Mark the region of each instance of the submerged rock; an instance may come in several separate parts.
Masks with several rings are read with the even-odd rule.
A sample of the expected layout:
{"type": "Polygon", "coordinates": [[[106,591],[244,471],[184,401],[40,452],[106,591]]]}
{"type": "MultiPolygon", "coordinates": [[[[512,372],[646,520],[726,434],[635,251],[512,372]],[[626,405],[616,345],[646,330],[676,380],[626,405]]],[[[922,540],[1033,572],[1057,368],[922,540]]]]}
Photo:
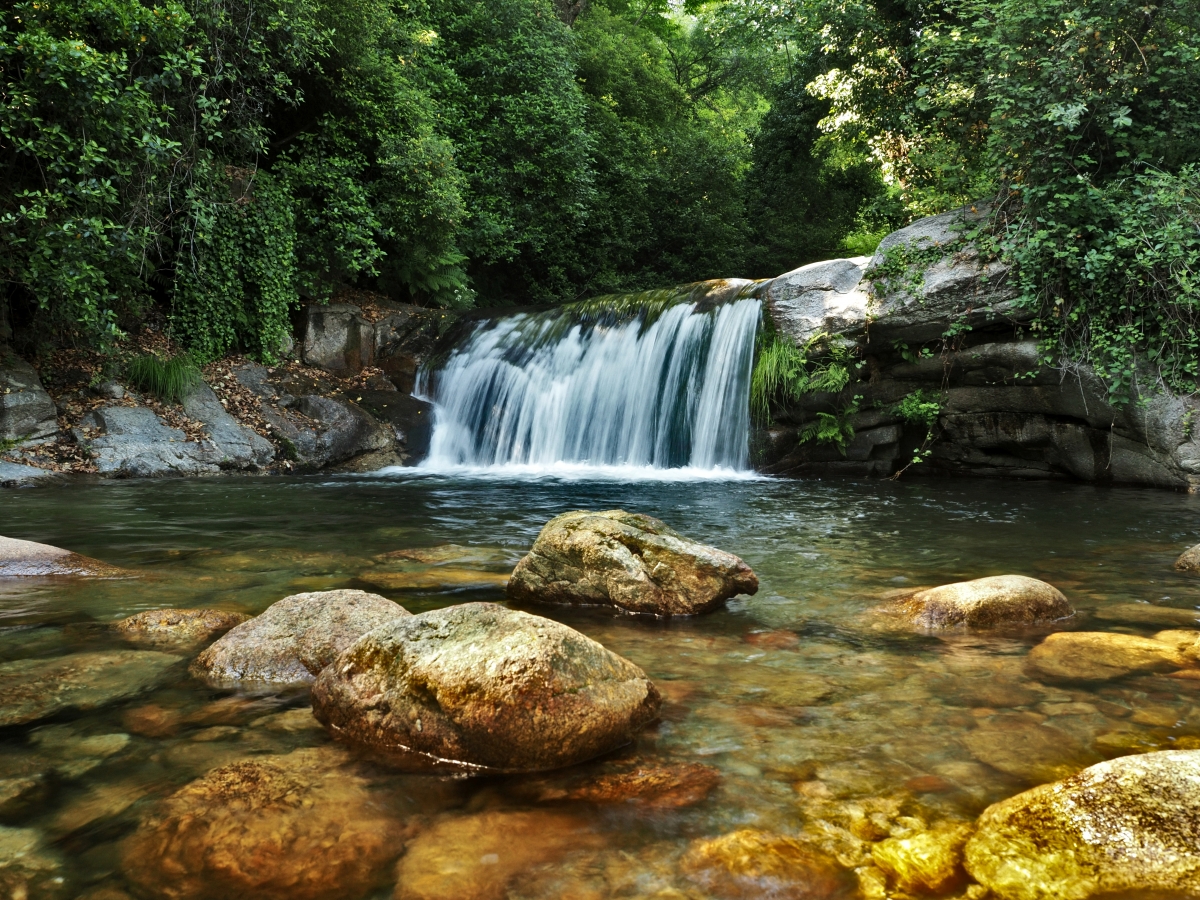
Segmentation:
{"type": "Polygon", "coordinates": [[[1173,566],[1176,570],[1193,573],[1200,572],[1200,544],[1197,544],[1182,553],[1173,566]]]}
{"type": "Polygon", "coordinates": [[[304,749],[282,756],[259,757],[219,767],[171,795],[147,818],[121,848],[124,873],[143,895],[170,900],[191,900],[251,897],[266,900],[354,900],[374,887],[389,861],[400,852],[405,831],[399,823],[381,810],[364,779],[344,766],[345,755],[325,749],[304,749]]]}
{"type": "Polygon", "coordinates": [[[616,510],[601,512],[576,511],[556,516],[543,528],[531,550],[516,566],[506,592],[514,600],[579,605],[613,605],[628,611],[661,615],[690,615],[709,611],[737,594],[755,594],[759,580],[749,566],[736,556],[683,538],[659,520],[643,515],[616,510]]]}
{"type": "Polygon", "coordinates": [[[901,891],[918,894],[941,894],[953,889],[966,879],[961,865],[963,848],[971,832],[971,826],[960,823],[945,825],[904,837],[892,837],[872,845],[871,852],[873,861],[888,877],[890,882],[901,891]]]}
{"type": "Polygon", "coordinates": [[[408,845],[396,868],[395,900],[503,900],[509,882],[533,867],[553,862],[572,851],[600,846],[600,839],[582,818],[555,811],[493,811],[445,819],[419,835],[408,845]]]}
{"type": "Polygon", "coordinates": [[[681,869],[690,878],[718,897],[733,900],[767,898],[782,900],[826,900],[847,895],[849,882],[844,871],[828,855],[798,839],[754,829],[743,829],[717,838],[694,841],[681,861],[681,869]]]}
{"type": "Polygon", "coordinates": [[[977,831],[965,848],[967,871],[1002,900],[1071,900],[1115,896],[1193,897],[1200,893],[1200,750],[1159,752],[1124,757],[1095,765],[1063,781],[1040,786],[989,807],[978,819],[977,831]]]}
{"type": "Polygon", "coordinates": [[[1058,620],[1074,615],[1074,611],[1064,595],[1052,585],[1036,579],[1017,575],[1004,575],[945,585],[920,591],[898,602],[899,610],[913,624],[930,630],[957,626],[986,627],[1007,624],[1033,624],[1058,620]]]}
{"type": "Polygon", "coordinates": [[[382,554],[375,558],[381,561],[408,560],[429,565],[438,565],[447,563],[470,564],[511,564],[511,553],[500,548],[479,546],[466,546],[454,544],[444,544],[431,547],[402,549],[382,554]]]}
{"type": "Polygon", "coordinates": [[[1093,681],[1108,680],[1136,674],[1166,672],[1190,666],[1188,659],[1170,644],[1147,638],[1118,633],[1088,632],[1063,632],[1050,635],[1030,652],[1025,663],[1031,674],[1040,678],[1065,681],[1093,681]]]}
{"type": "Polygon", "coordinates": [[[363,636],[318,677],[312,693],[314,713],[338,740],[371,750],[400,767],[420,770],[437,767],[517,772],[551,769],[581,762],[629,742],[641,727],[658,717],[660,695],[641,669],[571,628],[550,620],[486,603],[471,603],[395,620],[363,636]]]}
{"type": "Polygon", "coordinates": [[[117,651],[80,653],[51,659],[30,659],[0,663],[0,726],[24,724],[46,718],[68,709],[89,710],[138,694],[155,686],[171,667],[181,662],[177,656],[154,651],[115,650],[117,651]]]}
{"type": "Polygon", "coordinates": [[[963,742],[976,759],[1005,773],[1024,780],[1028,783],[1042,783],[1063,778],[1094,762],[1099,762],[1099,758],[1088,752],[1076,738],[1055,727],[1032,723],[1008,727],[984,726],[969,732],[963,737],[963,742]]]}
{"type": "Polygon", "coordinates": [[[63,863],[60,857],[43,843],[41,834],[33,829],[0,827],[0,896],[14,900],[52,900],[68,896],[63,875],[63,863]]]}
{"type": "Polygon", "coordinates": [[[112,627],[128,641],[153,645],[193,645],[205,642],[248,620],[250,616],[244,613],[225,610],[205,609],[162,609],[138,613],[114,623],[112,627]]]}
{"type": "Polygon", "coordinates": [[[134,576],[133,572],[50,545],[0,536],[0,577],[33,577],[68,576],[114,578],[134,576]]]}
{"type": "Polygon", "coordinates": [[[298,684],[310,682],[345,649],[367,632],[390,621],[411,615],[403,607],[381,596],[358,590],[347,589],[296,594],[276,602],[261,614],[235,627],[199,655],[192,665],[192,672],[212,684],[221,685],[243,682],[298,684]]]}
{"type": "Polygon", "coordinates": [[[1200,625],[1200,610],[1158,606],[1147,603],[1126,603],[1107,606],[1096,610],[1095,617],[1103,620],[1137,624],[1167,626],[1193,626],[1200,625]]]}
{"type": "Polygon", "coordinates": [[[688,763],[669,765],[646,765],[630,771],[572,780],[564,784],[546,784],[534,787],[534,793],[538,802],[574,801],[601,804],[628,804],[664,809],[683,808],[703,801],[722,782],[719,770],[703,764],[688,763]]]}
{"type": "Polygon", "coordinates": [[[507,574],[445,566],[439,566],[419,571],[382,572],[368,571],[360,575],[358,580],[371,586],[386,590],[406,590],[436,592],[491,588],[504,588],[510,578],[507,574]]]}

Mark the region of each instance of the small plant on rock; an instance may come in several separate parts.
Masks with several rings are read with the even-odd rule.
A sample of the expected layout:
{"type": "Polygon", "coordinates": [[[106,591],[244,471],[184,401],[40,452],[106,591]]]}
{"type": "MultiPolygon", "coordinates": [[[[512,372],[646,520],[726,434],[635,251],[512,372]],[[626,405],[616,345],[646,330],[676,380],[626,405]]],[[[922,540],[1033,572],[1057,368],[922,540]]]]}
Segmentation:
{"type": "Polygon", "coordinates": [[[188,354],[178,354],[164,359],[156,354],[148,353],[131,358],[125,365],[126,375],[131,385],[165,403],[179,403],[203,381],[199,370],[188,354]]]}

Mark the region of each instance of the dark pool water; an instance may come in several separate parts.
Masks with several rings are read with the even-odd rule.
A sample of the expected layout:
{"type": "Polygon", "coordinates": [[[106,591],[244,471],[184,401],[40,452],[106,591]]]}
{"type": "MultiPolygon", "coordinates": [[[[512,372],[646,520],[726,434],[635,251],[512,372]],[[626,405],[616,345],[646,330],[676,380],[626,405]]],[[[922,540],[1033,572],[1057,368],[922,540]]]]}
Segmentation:
{"type": "MultiPolygon", "coordinates": [[[[696,840],[747,828],[800,837],[836,857],[849,873],[845,897],[871,896],[870,842],[894,834],[972,820],[991,803],[1104,758],[1156,748],[1200,745],[1200,682],[1158,675],[1083,686],[1044,684],[1027,676],[1022,659],[1047,630],[925,635],[899,628],[874,612],[890,591],[998,574],[1019,573],[1055,583],[1080,611],[1071,627],[1149,635],[1168,626],[1104,618],[1104,610],[1133,603],[1188,609],[1200,607],[1200,579],[1172,571],[1175,556],[1200,539],[1200,498],[1178,494],[1069,485],[962,481],[840,482],[762,481],[652,483],[515,481],[412,477],[279,480],[227,479],[61,487],[0,493],[0,535],[49,543],[147,573],[137,580],[71,583],[0,581],[0,662],[122,646],[99,625],[148,608],[217,606],[255,613],[292,592],[349,587],[375,589],[416,612],[470,600],[504,600],[499,586],[381,588],[369,582],[384,552],[452,543],[501,551],[492,575],[518,560],[547,519],[566,510],[620,508],[655,515],[686,535],[742,556],[760,576],[761,591],[705,618],[667,623],[601,612],[544,608],[531,610],[569,624],[643,667],[665,695],[663,719],[632,747],[590,765],[597,774],[659,764],[702,763],[719,771],[720,785],[702,802],[676,808],[547,800],[545,775],[455,782],[362,769],[374,801],[407,828],[394,856],[425,829],[462,819],[500,811],[531,810],[556,828],[569,816],[589,837],[529,857],[515,872],[482,853],[471,897],[716,897],[679,862],[696,840]],[[1029,735],[1048,726],[1065,737],[1050,747],[1029,735]]],[[[25,801],[8,804],[0,835],[34,835],[65,896],[119,897],[127,889],[120,848],[162,799],[205,772],[232,761],[330,745],[300,695],[218,693],[189,678],[183,663],[146,693],[91,711],[0,731],[0,784],[35,781],[25,801]]],[[[393,895],[391,865],[377,877],[377,897],[393,895]]],[[[405,896],[443,896],[414,882],[405,896]]],[[[183,896],[222,896],[202,886],[183,896]]],[[[461,841],[480,840],[466,827],[461,841]]]]}

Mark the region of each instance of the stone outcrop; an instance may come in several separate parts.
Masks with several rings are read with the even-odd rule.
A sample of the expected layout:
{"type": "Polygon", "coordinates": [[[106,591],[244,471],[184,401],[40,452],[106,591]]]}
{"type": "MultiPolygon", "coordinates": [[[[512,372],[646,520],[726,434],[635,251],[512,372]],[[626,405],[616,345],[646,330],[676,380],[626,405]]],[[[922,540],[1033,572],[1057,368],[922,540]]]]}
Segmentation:
{"type": "Polygon", "coordinates": [[[1064,595],[1053,586],[1039,580],[1023,576],[1006,575],[989,577],[945,585],[916,592],[897,603],[897,610],[912,624],[928,630],[935,630],[959,626],[982,628],[1008,624],[1035,624],[1060,620],[1073,615],[1074,611],[1064,595]]]}
{"type": "Polygon", "coordinates": [[[342,375],[354,374],[369,366],[378,366],[405,393],[411,392],[418,366],[433,354],[440,338],[457,318],[457,314],[444,310],[432,310],[406,304],[379,301],[383,307],[369,317],[361,307],[351,304],[310,304],[305,311],[306,320],[302,352],[305,363],[342,375]]]}
{"type": "Polygon", "coordinates": [[[644,515],[614,510],[602,512],[577,511],[556,516],[542,529],[529,554],[518,563],[507,586],[508,596],[518,601],[580,605],[611,605],[627,611],[660,615],[688,615],[707,612],[737,594],[754,594],[759,583],[751,568],[736,556],[683,538],[660,521],[644,515]]]}
{"type": "Polygon", "coordinates": [[[1158,752],[1124,757],[1098,764],[1060,782],[1042,785],[989,807],[979,818],[976,832],[965,847],[965,865],[970,874],[1000,900],[1075,900],[1121,896],[1188,897],[1200,894],[1200,861],[1195,850],[1200,840],[1200,750],[1158,752]]]}
{"type": "Polygon", "coordinates": [[[115,650],[100,652],[87,652],[47,659],[34,658],[0,663],[0,727],[29,723],[50,717],[64,711],[95,709],[123,699],[135,696],[157,685],[167,672],[182,661],[176,655],[153,651],[115,650]]]}
{"type": "Polygon", "coordinates": [[[1025,665],[1033,677],[1054,681],[1102,681],[1139,674],[1163,673],[1189,667],[1193,664],[1176,646],[1167,642],[1119,633],[1089,632],[1063,632],[1050,635],[1030,652],[1025,665]]]}
{"type": "Polygon", "coordinates": [[[362,316],[360,307],[347,304],[311,305],[306,308],[306,320],[303,348],[303,358],[306,363],[334,372],[352,374],[374,364],[375,353],[374,326],[362,316]]]}
{"type": "Polygon", "coordinates": [[[88,450],[100,474],[112,477],[157,477],[167,475],[210,475],[226,470],[258,469],[272,461],[275,451],[269,442],[248,428],[239,424],[222,407],[211,388],[201,384],[184,402],[184,412],[207,428],[207,438],[191,441],[181,430],[167,426],[149,407],[112,406],[96,409],[83,418],[75,431],[76,440],[88,450]]]}
{"type": "Polygon", "coordinates": [[[233,628],[198,656],[191,666],[195,675],[214,685],[232,685],[242,683],[299,684],[309,683],[344,650],[372,629],[410,615],[403,607],[381,596],[358,590],[349,589],[296,594],[275,602],[260,615],[233,628]]]}
{"type": "Polygon", "coordinates": [[[816,263],[758,284],[752,292],[764,301],[764,312],[778,334],[802,347],[821,332],[853,348],[864,365],[858,378],[839,394],[817,394],[775,411],[773,423],[753,437],[755,464],[767,473],[888,477],[910,462],[929,431],[924,423],[906,422],[895,409],[901,399],[920,389],[941,404],[927,458],[907,472],[998,477],[1073,479],[1185,489],[1200,485],[1200,432],[1188,425],[1200,407],[1200,399],[1148,393],[1115,407],[1103,382],[1089,366],[1046,367],[1036,342],[1026,334],[1031,312],[1016,305],[1008,273],[1000,262],[983,260],[964,235],[988,213],[982,205],[923,219],[886,237],[871,260],[860,258],[816,263]],[[857,433],[842,453],[835,446],[798,442],[799,431],[819,413],[843,410],[857,396],[859,410],[847,416],[857,433]]]}
{"type": "Polygon", "coordinates": [[[53,401],[43,386],[35,369],[28,363],[18,358],[0,356],[0,444],[8,442],[24,443],[52,437],[58,433],[57,410],[53,401]]]}
{"type": "Polygon", "coordinates": [[[557,622],[487,603],[471,603],[395,620],[363,636],[318,676],[312,695],[314,714],[337,740],[368,750],[403,769],[518,772],[552,769],[579,763],[629,742],[642,727],[656,718],[661,698],[640,668],[576,631],[557,622]]]}
{"type": "Polygon", "coordinates": [[[26,487],[47,481],[56,477],[55,472],[29,465],[0,461],[0,487],[26,487]]]}
{"type": "Polygon", "coordinates": [[[269,900],[355,900],[375,887],[389,862],[401,851],[405,830],[372,796],[369,783],[346,764],[343,754],[325,748],[298,750],[284,756],[257,757],[217,768],[168,797],[122,846],[122,870],[141,895],[164,900],[220,900],[232,897],[253,897],[269,900]]]}
{"type": "Polygon", "coordinates": [[[189,646],[207,642],[249,619],[247,614],[228,610],[208,609],[160,609],[139,613],[113,623],[113,629],[126,640],[138,644],[169,646],[189,646]]]}
{"type": "Polygon", "coordinates": [[[88,577],[111,578],[133,577],[136,573],[51,545],[0,536],[0,577],[88,577]]]}

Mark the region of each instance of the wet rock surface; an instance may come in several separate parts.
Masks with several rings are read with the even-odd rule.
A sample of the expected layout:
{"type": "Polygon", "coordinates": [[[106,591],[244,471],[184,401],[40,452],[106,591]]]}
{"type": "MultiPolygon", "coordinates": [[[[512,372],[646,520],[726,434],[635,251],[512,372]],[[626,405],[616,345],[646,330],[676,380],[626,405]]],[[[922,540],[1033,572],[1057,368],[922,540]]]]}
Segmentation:
{"type": "Polygon", "coordinates": [[[48,659],[29,659],[0,663],[0,727],[37,721],[69,709],[83,710],[94,709],[143,692],[158,684],[171,668],[182,662],[178,656],[154,651],[115,650],[102,652],[86,652],[48,659]]]}
{"type": "Polygon", "coordinates": [[[1195,851],[1200,842],[1200,750],[1159,752],[1125,757],[1096,765],[1062,781],[1037,787],[989,807],[979,818],[977,830],[965,848],[966,869],[1001,900],[1075,900],[1115,896],[1191,897],[1200,893],[1200,862],[1195,851]]]}
{"type": "Polygon", "coordinates": [[[507,587],[508,596],[517,601],[579,605],[612,605],[628,611],[661,615],[690,615],[709,611],[735,595],[756,593],[759,581],[749,566],[736,556],[683,538],[659,520],[643,515],[614,510],[603,512],[574,511],[555,517],[543,528],[529,554],[519,562],[507,587]]]}
{"type": "Polygon", "coordinates": [[[44,577],[67,576],[109,578],[130,577],[136,573],[50,545],[0,536],[0,578],[15,577],[44,577]]]}
{"type": "Polygon", "coordinates": [[[1091,632],[1065,632],[1050,635],[1030,652],[1026,662],[1028,671],[1035,677],[1055,681],[1104,681],[1139,674],[1168,672],[1190,666],[1190,661],[1172,645],[1153,639],[1119,633],[1091,632]]]}
{"type": "Polygon", "coordinates": [[[1057,588],[1040,580],[1018,575],[988,577],[945,585],[920,591],[898,602],[898,609],[913,625],[931,630],[960,626],[984,628],[1008,624],[1035,624],[1060,620],[1072,616],[1074,612],[1067,599],[1057,588]]]}
{"type": "Polygon", "coordinates": [[[1100,620],[1134,624],[1167,626],[1171,625],[1183,627],[1200,625],[1200,610],[1160,606],[1147,603],[1128,603],[1107,605],[1095,611],[1094,616],[1100,620]]]}
{"type": "Polygon", "coordinates": [[[1175,569],[1183,572],[1196,573],[1200,572],[1200,543],[1185,551],[1179,556],[1174,565],[1175,569]]]}
{"type": "Polygon", "coordinates": [[[887,876],[890,884],[901,891],[921,895],[934,895],[943,894],[961,885],[967,879],[962,867],[962,850],[972,831],[968,824],[946,824],[936,828],[920,832],[908,837],[892,837],[874,844],[871,849],[872,860],[887,876]]]}
{"type": "Polygon", "coordinates": [[[304,749],[282,756],[258,757],[220,767],[175,792],[148,816],[121,849],[124,875],[147,897],[188,900],[254,897],[266,900],[314,900],[359,898],[377,884],[387,865],[402,849],[405,829],[373,801],[368,783],[349,766],[343,754],[326,749],[304,749]]]}
{"type": "Polygon", "coordinates": [[[55,900],[69,896],[63,875],[63,863],[60,855],[45,843],[40,833],[32,829],[0,827],[0,895],[17,900],[55,900]]]}
{"type": "Polygon", "coordinates": [[[1099,761],[1098,757],[1088,751],[1077,738],[1053,726],[1029,722],[991,725],[985,725],[966,734],[962,740],[976,759],[1005,773],[1032,784],[1056,780],[1075,773],[1086,766],[1099,761]]]}
{"type": "Polygon", "coordinates": [[[199,655],[192,665],[192,673],[215,685],[246,683],[300,684],[310,682],[343,651],[368,631],[409,614],[403,607],[381,596],[358,590],[346,589],[296,594],[276,602],[261,614],[235,627],[199,655]]]}
{"type": "Polygon", "coordinates": [[[578,632],[556,622],[487,603],[472,603],[396,620],[363,636],[318,677],[312,693],[314,713],[336,739],[377,753],[399,767],[419,770],[434,767],[515,772],[549,769],[575,764],[627,743],[645,725],[657,717],[660,697],[641,669],[578,632]]]}
{"type": "Polygon", "coordinates": [[[601,804],[619,804],[661,809],[683,808],[702,802],[721,782],[721,773],[715,767],[694,763],[668,765],[645,764],[631,771],[572,779],[563,783],[549,783],[534,787],[532,792],[539,802],[571,801],[601,804]]]}
{"type": "Polygon", "coordinates": [[[778,898],[782,900],[831,900],[842,896],[849,890],[850,880],[833,859],[810,845],[795,838],[753,829],[744,829],[715,838],[694,841],[681,861],[680,868],[684,874],[718,897],[733,900],[760,898],[778,898]]]}
{"type": "Polygon", "coordinates": [[[510,881],[533,868],[554,862],[571,852],[604,845],[603,841],[583,819],[564,812],[538,811],[493,811],[467,816],[456,816],[437,823],[410,842],[396,868],[395,900],[503,900],[510,881]]]}
{"type": "Polygon", "coordinates": [[[148,611],[132,615],[113,624],[113,629],[128,641],[145,645],[186,646],[204,643],[224,633],[249,619],[249,614],[227,610],[209,609],[162,609],[148,611]]]}

